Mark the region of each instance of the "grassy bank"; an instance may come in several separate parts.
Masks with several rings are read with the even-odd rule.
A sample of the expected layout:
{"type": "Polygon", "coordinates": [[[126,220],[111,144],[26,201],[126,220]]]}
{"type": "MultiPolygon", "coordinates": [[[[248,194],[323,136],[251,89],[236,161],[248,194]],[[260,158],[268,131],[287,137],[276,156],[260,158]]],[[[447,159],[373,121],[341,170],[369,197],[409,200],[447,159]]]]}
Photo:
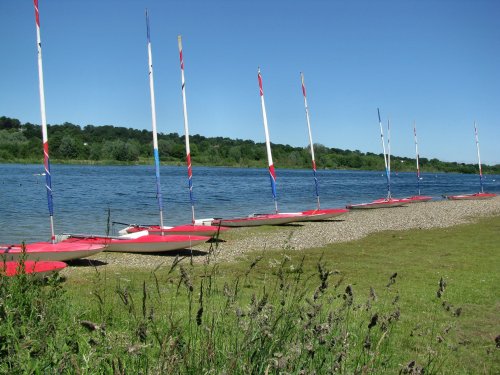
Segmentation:
{"type": "Polygon", "coordinates": [[[361,240],[304,251],[292,250],[286,242],[281,251],[252,253],[238,262],[217,263],[217,250],[202,264],[191,264],[188,258],[160,265],[155,269],[124,270],[117,267],[95,266],[90,273],[88,268],[72,269],[65,282],[54,280],[42,287],[34,286],[26,280],[2,280],[0,314],[0,371],[4,373],[45,372],[92,373],[314,373],[455,373],[500,373],[500,352],[494,339],[499,335],[499,269],[500,217],[493,217],[471,224],[442,229],[401,231],[373,234],[361,240]]]}

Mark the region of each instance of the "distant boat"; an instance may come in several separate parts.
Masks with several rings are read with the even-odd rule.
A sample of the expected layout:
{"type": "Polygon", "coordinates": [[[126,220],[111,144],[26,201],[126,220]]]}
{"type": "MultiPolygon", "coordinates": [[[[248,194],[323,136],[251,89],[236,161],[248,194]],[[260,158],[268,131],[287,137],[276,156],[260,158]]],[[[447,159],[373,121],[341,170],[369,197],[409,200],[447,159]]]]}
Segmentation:
{"type": "Polygon", "coordinates": [[[457,195],[445,196],[447,199],[452,200],[467,200],[486,199],[490,199],[497,196],[497,194],[493,193],[488,193],[480,192],[478,193],[469,194],[457,195]]]}
{"type": "Polygon", "coordinates": [[[347,208],[352,209],[366,209],[385,208],[402,206],[410,202],[408,202],[404,199],[399,199],[383,198],[368,203],[354,204],[347,205],[347,208]]]}
{"type": "Polygon", "coordinates": [[[498,195],[494,193],[484,193],[483,182],[482,167],[481,165],[480,152],[478,134],[476,123],[474,121],[474,129],[475,139],[477,151],[479,171],[480,183],[480,192],[471,194],[453,195],[447,196],[443,196],[450,200],[471,200],[486,199],[490,199],[498,195]]]}
{"type": "Polygon", "coordinates": [[[413,196],[406,198],[403,199],[407,201],[407,203],[415,203],[424,202],[432,200],[432,197],[428,196],[425,196],[421,195],[420,184],[421,179],[422,181],[422,177],[420,175],[419,158],[418,145],[416,129],[416,125],[414,121],[414,128],[413,126],[414,134],[415,149],[416,155],[416,171],[417,185],[418,195],[413,196]]]}
{"type": "Polygon", "coordinates": [[[383,129],[379,109],[377,108],[381,136],[381,140],[383,151],[387,183],[387,197],[370,202],[366,203],[354,204],[350,204],[345,207],[351,209],[364,209],[385,208],[402,206],[408,203],[405,199],[401,199],[393,198],[391,194],[390,167],[390,124],[388,121],[388,142],[387,140],[388,148],[387,146],[388,151],[386,154],[386,150],[383,133],[383,129]]]}
{"type": "Polygon", "coordinates": [[[21,274],[32,274],[38,277],[42,277],[54,272],[64,269],[67,265],[66,263],[57,261],[39,261],[41,262],[31,261],[16,262],[12,261],[0,261],[0,275],[11,277],[21,274]]]}

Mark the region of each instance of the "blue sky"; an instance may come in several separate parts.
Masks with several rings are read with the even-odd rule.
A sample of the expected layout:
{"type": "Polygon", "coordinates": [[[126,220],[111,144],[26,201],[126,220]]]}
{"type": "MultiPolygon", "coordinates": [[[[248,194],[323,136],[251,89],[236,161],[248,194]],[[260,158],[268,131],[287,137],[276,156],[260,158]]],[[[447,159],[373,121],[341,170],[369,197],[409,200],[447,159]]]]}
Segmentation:
{"type": "MultiPolygon", "coordinates": [[[[300,71],[304,72],[314,141],[332,147],[381,153],[377,111],[379,106],[384,122],[391,118],[392,154],[414,157],[412,125],[416,120],[421,156],[449,161],[477,162],[472,123],[478,122],[482,162],[488,164],[500,163],[500,0],[382,0],[376,1],[294,0],[182,0],[171,1],[147,0],[39,0],[47,116],[48,124],[68,122],[80,125],[112,125],[144,129],[151,129],[151,120],[147,62],[145,7],[150,15],[158,132],[183,134],[182,103],[177,35],[182,34],[183,39],[188,113],[191,133],[263,141],[264,137],[256,68],[261,67],[271,142],[307,147],[307,131],[300,82],[300,71]]],[[[22,122],[40,123],[34,13],[32,0],[0,0],[0,115],[17,118],[22,122]]]]}

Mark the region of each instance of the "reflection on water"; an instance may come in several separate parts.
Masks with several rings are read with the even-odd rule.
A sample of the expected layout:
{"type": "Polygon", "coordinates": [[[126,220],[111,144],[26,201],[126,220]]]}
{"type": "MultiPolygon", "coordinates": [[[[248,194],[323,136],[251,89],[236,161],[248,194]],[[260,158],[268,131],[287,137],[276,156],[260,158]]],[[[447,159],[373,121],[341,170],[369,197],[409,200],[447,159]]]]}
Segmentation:
{"type": "MultiPolygon", "coordinates": [[[[159,222],[154,166],[92,166],[52,165],[52,179],[54,203],[54,219],[56,232],[104,234],[107,226],[108,208],[111,214],[111,221],[152,224],[159,222]]],[[[212,217],[227,217],[245,215],[255,212],[271,212],[274,208],[267,169],[217,168],[194,166],[193,171],[193,185],[197,218],[212,217]]],[[[0,222],[1,228],[0,243],[16,243],[48,240],[50,233],[43,166],[35,165],[0,164],[0,222]]],[[[386,196],[386,180],[383,172],[319,170],[317,174],[322,208],[343,207],[347,204],[365,202],[386,196]]],[[[191,219],[191,206],[189,200],[187,173],[185,167],[161,167],[161,175],[165,224],[170,225],[188,223],[191,219]]],[[[313,178],[310,170],[277,170],[278,207],[282,211],[299,211],[315,208],[316,202],[313,178]]],[[[422,194],[433,196],[440,200],[442,194],[472,193],[479,191],[479,177],[475,175],[424,173],[420,182],[422,194]]],[[[414,173],[392,174],[392,193],[396,198],[416,194],[417,181],[414,173]]],[[[500,175],[487,175],[484,182],[486,191],[500,193],[500,175]]]]}

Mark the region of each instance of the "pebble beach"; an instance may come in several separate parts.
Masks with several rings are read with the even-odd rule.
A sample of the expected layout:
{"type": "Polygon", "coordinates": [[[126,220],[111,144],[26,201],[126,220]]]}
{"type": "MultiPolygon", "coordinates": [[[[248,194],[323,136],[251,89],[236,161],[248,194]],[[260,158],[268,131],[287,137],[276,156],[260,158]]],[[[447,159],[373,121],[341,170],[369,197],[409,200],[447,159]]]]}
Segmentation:
{"type": "MultiPolygon", "coordinates": [[[[249,252],[282,249],[286,248],[291,250],[302,251],[313,248],[319,248],[330,244],[357,240],[375,232],[415,229],[443,228],[477,221],[482,217],[500,216],[500,195],[492,199],[484,200],[454,201],[442,200],[410,204],[400,207],[358,210],[353,210],[334,219],[318,222],[303,222],[265,229],[261,228],[234,228],[218,245],[214,259],[218,262],[229,262],[244,258],[249,252]]],[[[154,270],[158,265],[172,263],[177,256],[189,258],[193,254],[192,261],[198,263],[206,262],[209,255],[210,244],[203,244],[192,249],[174,253],[152,254],[114,253],[104,252],[94,256],[89,260],[79,260],[74,266],[93,265],[119,270],[143,268],[154,270]]],[[[68,274],[85,269],[92,273],[94,267],[69,267],[61,273],[68,274]]]]}

